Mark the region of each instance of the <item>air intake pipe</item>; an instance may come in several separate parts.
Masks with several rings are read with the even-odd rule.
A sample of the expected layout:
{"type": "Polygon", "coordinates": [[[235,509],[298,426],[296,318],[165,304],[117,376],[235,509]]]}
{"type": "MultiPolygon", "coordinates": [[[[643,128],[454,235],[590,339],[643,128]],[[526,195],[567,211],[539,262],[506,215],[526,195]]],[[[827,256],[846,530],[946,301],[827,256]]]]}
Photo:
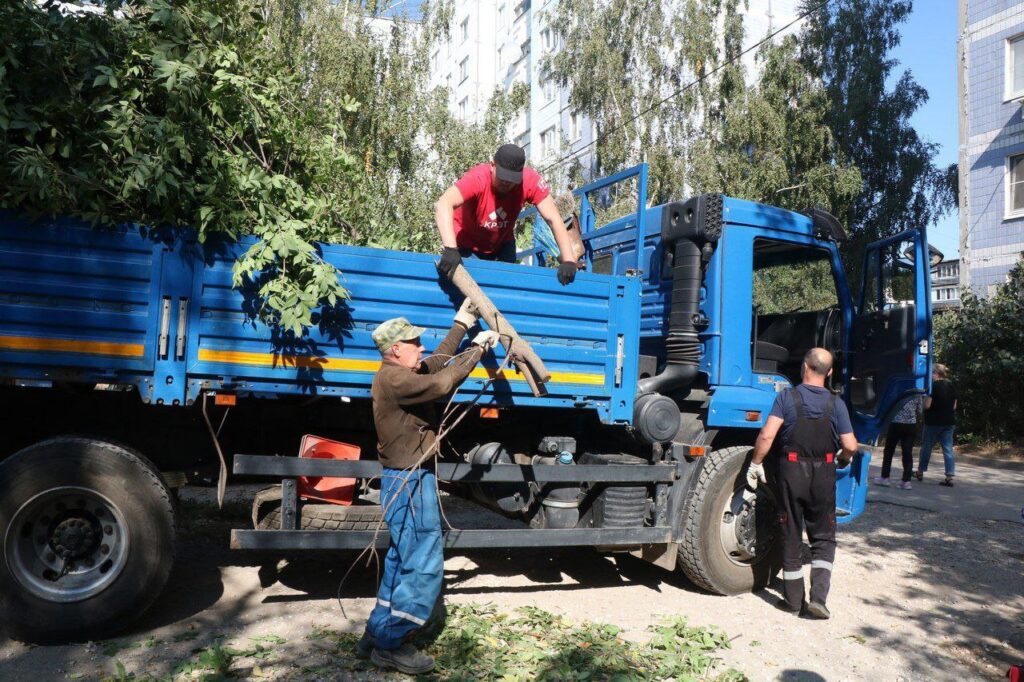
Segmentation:
{"type": "Polygon", "coordinates": [[[665,394],[689,387],[697,377],[700,356],[698,328],[706,324],[699,310],[702,279],[702,247],[719,239],[722,227],[722,194],[704,194],[682,202],[674,202],[665,206],[663,212],[661,237],[665,256],[665,267],[671,267],[672,289],[669,316],[669,327],[665,342],[666,362],[661,373],[638,381],[638,395],[656,393],[665,394]]]}

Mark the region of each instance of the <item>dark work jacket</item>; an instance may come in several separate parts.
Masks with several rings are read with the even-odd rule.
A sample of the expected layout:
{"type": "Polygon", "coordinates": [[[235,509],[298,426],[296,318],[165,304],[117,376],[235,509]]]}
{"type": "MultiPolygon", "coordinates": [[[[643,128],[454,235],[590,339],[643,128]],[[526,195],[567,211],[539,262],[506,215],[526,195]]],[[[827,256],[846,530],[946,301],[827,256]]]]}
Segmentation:
{"type": "Polygon", "coordinates": [[[483,351],[475,345],[446,366],[462,340],[466,330],[461,325],[455,324],[439,347],[414,370],[384,361],[374,377],[371,390],[374,420],[377,434],[379,459],[386,468],[403,469],[412,466],[435,446],[439,420],[436,402],[452,393],[467,377],[481,357],[483,351]]]}

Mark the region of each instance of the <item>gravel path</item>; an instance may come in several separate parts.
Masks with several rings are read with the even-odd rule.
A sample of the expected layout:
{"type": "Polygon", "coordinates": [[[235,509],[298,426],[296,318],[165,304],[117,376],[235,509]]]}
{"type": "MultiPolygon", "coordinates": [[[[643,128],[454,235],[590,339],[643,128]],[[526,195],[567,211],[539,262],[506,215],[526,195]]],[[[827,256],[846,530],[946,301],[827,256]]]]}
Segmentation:
{"type": "MultiPolygon", "coordinates": [[[[731,637],[732,647],[722,653],[723,664],[745,672],[752,680],[941,680],[998,679],[1011,662],[1024,663],[1024,527],[1019,512],[1024,503],[1024,472],[961,465],[956,489],[943,489],[932,479],[910,491],[872,488],[869,508],[858,521],[841,529],[830,606],[835,617],[826,623],[802,620],[772,608],[778,589],[726,599],[702,593],[682,578],[628,556],[606,557],[584,548],[549,551],[479,551],[450,557],[445,564],[449,602],[490,602],[505,610],[531,604],[579,620],[595,620],[618,624],[628,639],[644,640],[648,626],[666,615],[686,615],[693,625],[719,625],[731,637]]],[[[334,655],[307,636],[319,627],[358,633],[373,602],[375,579],[372,571],[358,572],[345,584],[341,604],[334,598],[349,559],[335,555],[286,559],[227,551],[225,524],[212,523],[200,535],[185,539],[170,585],[153,610],[114,643],[32,647],[9,641],[0,643],[0,679],[95,679],[113,673],[116,658],[131,672],[164,675],[199,649],[220,641],[242,644],[268,634],[288,640],[274,645],[274,661],[248,660],[247,676],[295,679],[353,679],[334,655]]]]}

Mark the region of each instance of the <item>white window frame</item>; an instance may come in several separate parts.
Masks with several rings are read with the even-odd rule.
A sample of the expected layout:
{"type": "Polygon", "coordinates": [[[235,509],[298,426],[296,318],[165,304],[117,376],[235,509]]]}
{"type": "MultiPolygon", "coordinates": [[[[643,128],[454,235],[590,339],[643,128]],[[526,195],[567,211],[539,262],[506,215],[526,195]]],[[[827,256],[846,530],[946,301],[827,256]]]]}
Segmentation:
{"type": "Polygon", "coordinates": [[[468,119],[468,96],[462,99],[459,103],[459,112],[460,116],[464,121],[468,119]]]}
{"type": "MultiPolygon", "coordinates": [[[[1024,217],[1024,206],[1015,210],[1012,206],[1013,187],[1012,168],[1012,160],[1024,157],[1024,153],[1006,155],[1004,170],[1004,220],[1018,219],[1024,217]]],[[[1024,177],[1022,177],[1019,183],[1024,183],[1024,177]]]]}
{"type": "Polygon", "coordinates": [[[541,84],[542,94],[542,106],[555,101],[558,97],[558,89],[554,79],[548,78],[550,79],[543,80],[541,84]]]}
{"type": "Polygon", "coordinates": [[[555,35],[553,29],[548,27],[541,30],[540,35],[541,49],[544,54],[552,52],[555,48],[555,35]]]}
{"type": "Polygon", "coordinates": [[[541,158],[545,158],[557,154],[558,142],[557,131],[554,125],[541,133],[540,139],[541,153],[541,158]]]}
{"type": "Polygon", "coordinates": [[[467,15],[460,24],[461,42],[464,43],[469,40],[469,18],[467,15]]]}
{"type": "Polygon", "coordinates": [[[570,142],[576,142],[581,139],[582,133],[582,129],[580,125],[580,117],[578,111],[572,111],[569,115],[570,142]]]}
{"type": "Polygon", "coordinates": [[[1020,49],[1024,49],[1024,33],[1020,33],[1006,39],[1004,53],[1004,102],[1008,102],[1024,100],[1024,89],[1017,91],[1013,91],[1014,71],[1013,48],[1014,44],[1020,44],[1020,49]]]}
{"type": "Polygon", "coordinates": [[[459,65],[460,73],[460,84],[464,82],[468,79],[469,75],[469,69],[468,64],[469,60],[468,56],[461,60],[459,65]]]}

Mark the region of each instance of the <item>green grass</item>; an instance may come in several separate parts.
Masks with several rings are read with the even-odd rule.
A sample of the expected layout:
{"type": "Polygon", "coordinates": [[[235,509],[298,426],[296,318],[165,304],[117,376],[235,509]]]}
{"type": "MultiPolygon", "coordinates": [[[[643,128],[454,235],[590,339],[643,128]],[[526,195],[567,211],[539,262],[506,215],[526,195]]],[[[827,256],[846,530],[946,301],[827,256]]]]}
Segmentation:
{"type": "MultiPolygon", "coordinates": [[[[438,639],[425,649],[437,660],[434,673],[421,679],[524,681],[528,680],[571,681],[598,680],[618,681],[647,680],[705,680],[739,681],[747,678],[735,670],[718,670],[719,660],[715,653],[730,647],[726,635],[717,629],[689,626],[681,617],[652,627],[650,642],[640,644],[623,639],[619,628],[613,625],[586,622],[576,623],[534,607],[523,607],[512,613],[501,612],[491,605],[456,605],[451,607],[446,627],[438,639]]],[[[340,657],[339,666],[352,671],[372,670],[372,664],[355,659],[355,647],[359,635],[318,628],[309,635],[310,639],[333,642],[340,657]]]]}
{"type": "MultiPolygon", "coordinates": [[[[501,682],[562,681],[709,680],[736,682],[748,679],[736,670],[722,669],[719,653],[730,646],[727,636],[717,628],[691,627],[680,617],[650,627],[650,640],[641,644],[624,639],[618,626],[588,622],[577,623],[535,607],[523,607],[510,613],[489,605],[452,605],[444,631],[425,650],[436,658],[436,670],[420,679],[453,681],[496,680],[501,682]]],[[[203,680],[207,682],[245,678],[260,666],[289,667],[288,679],[305,680],[376,670],[372,663],[357,658],[355,649],[360,635],[317,626],[305,637],[310,643],[298,646],[299,658],[294,661],[275,647],[287,643],[282,637],[270,634],[248,639],[245,646],[217,643],[194,653],[158,677],[142,671],[130,674],[117,659],[110,682],[141,681],[203,680]],[[309,660],[314,649],[329,659],[329,664],[309,660]]],[[[127,648],[150,648],[149,640],[130,644],[127,648]]],[[[406,679],[399,675],[388,674],[386,679],[406,679]]]]}

